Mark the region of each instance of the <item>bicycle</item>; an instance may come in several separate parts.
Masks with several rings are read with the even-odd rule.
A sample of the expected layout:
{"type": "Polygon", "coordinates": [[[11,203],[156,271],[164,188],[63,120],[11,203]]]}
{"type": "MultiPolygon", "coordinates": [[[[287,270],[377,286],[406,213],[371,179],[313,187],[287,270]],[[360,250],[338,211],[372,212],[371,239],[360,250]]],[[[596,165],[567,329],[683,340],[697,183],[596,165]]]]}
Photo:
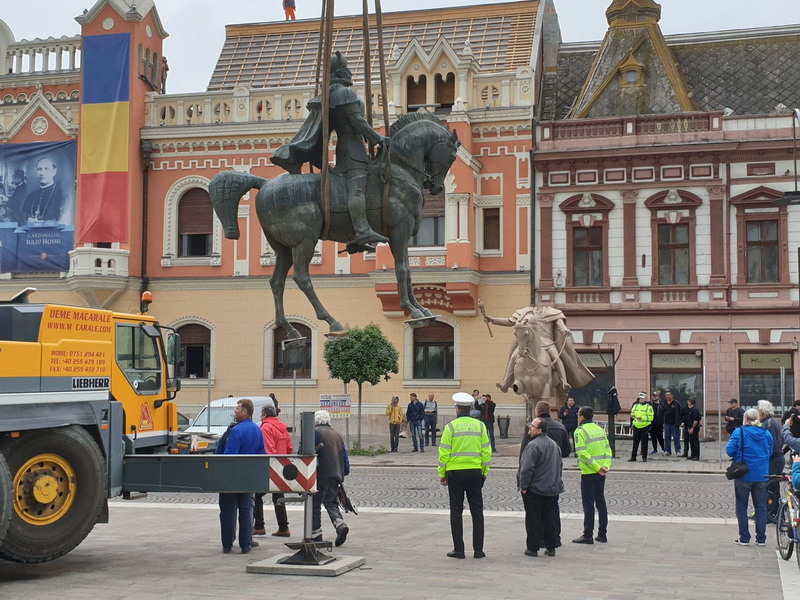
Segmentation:
{"type": "Polygon", "coordinates": [[[782,482],[782,496],[779,501],[776,529],[778,550],[782,558],[788,561],[791,557],[797,545],[795,555],[800,568],[800,498],[794,490],[791,481],[791,476],[786,474],[779,475],[770,475],[768,479],[782,482]]]}

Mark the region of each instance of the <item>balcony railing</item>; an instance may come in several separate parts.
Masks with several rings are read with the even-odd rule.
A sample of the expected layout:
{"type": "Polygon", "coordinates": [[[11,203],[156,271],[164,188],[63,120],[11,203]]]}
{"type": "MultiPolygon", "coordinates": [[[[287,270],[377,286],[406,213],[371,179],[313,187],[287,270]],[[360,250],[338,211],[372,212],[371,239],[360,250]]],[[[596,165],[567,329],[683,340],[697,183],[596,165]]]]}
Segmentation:
{"type": "Polygon", "coordinates": [[[545,122],[541,124],[542,137],[543,141],[558,141],[580,139],[619,137],[634,135],[686,134],[721,130],[722,112],[704,113],[688,113],[664,115],[651,115],[602,119],[586,119],[545,122]]]}
{"type": "Polygon", "coordinates": [[[71,37],[63,36],[57,39],[51,37],[47,39],[23,40],[9,44],[6,52],[3,75],[10,76],[53,74],[75,71],[80,67],[81,40],[80,36],[71,37]]]}

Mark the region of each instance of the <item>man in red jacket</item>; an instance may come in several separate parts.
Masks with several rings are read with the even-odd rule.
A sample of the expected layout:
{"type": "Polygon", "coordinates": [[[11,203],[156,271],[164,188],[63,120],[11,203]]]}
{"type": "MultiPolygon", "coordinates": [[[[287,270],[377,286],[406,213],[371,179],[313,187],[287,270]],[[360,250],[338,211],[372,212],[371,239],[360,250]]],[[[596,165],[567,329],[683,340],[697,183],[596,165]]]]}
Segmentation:
{"type": "MultiPolygon", "coordinates": [[[[262,409],[262,416],[261,429],[267,454],[274,455],[293,454],[293,447],[291,438],[286,425],[277,416],[277,409],[273,406],[265,405],[262,409]]],[[[281,537],[290,537],[287,511],[285,504],[278,501],[284,497],[284,493],[272,493],[272,500],[279,529],[271,535],[281,537]]],[[[257,494],[255,499],[254,516],[254,535],[266,535],[263,508],[263,498],[265,494],[257,494]]]]}

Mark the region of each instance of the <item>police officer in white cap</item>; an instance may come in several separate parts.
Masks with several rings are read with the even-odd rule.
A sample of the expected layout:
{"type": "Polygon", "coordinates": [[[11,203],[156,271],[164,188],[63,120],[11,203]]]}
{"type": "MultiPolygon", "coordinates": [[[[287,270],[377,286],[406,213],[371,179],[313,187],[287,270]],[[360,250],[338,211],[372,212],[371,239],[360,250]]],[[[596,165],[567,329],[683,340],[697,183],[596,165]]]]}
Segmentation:
{"type": "Polygon", "coordinates": [[[448,487],[450,506],[450,520],[454,549],[446,554],[450,558],[465,559],[465,550],[463,538],[463,511],[465,494],[470,510],[473,527],[473,544],[474,558],[483,558],[484,524],[482,493],[483,483],[489,471],[492,453],[490,440],[484,423],[469,416],[470,409],[474,401],[472,395],[460,391],[452,396],[456,405],[457,417],[443,428],[439,449],[438,472],[441,484],[448,487]]]}
{"type": "Polygon", "coordinates": [[[632,455],[628,462],[635,462],[638,449],[641,443],[642,462],[647,462],[647,450],[648,446],[649,430],[654,418],[654,414],[653,407],[647,402],[648,398],[646,392],[640,392],[637,401],[633,406],[631,410],[631,418],[633,438],[633,444],[632,455]]]}

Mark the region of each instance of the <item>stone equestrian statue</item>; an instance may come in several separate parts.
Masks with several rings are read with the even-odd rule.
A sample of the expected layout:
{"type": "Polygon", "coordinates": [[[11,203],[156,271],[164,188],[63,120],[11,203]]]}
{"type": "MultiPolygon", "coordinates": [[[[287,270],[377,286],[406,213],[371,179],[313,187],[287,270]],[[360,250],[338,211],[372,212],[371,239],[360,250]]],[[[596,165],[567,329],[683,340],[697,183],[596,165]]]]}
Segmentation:
{"type": "MultiPolygon", "coordinates": [[[[365,191],[370,158],[365,148],[365,140],[384,148],[388,146],[389,138],[381,135],[371,127],[365,117],[365,105],[352,88],[353,84],[352,73],[344,56],[338,51],[331,56],[329,105],[330,128],[337,133],[336,163],[331,173],[346,178],[348,196],[347,205],[355,232],[355,238],[347,244],[348,253],[375,251],[374,243],[389,242],[388,238],[374,231],[367,220],[365,191]]],[[[278,148],[271,158],[271,162],[293,174],[300,174],[303,163],[310,162],[318,168],[322,169],[322,98],[318,95],[307,104],[310,114],[292,141],[278,148]]]]}
{"type": "MultiPolygon", "coordinates": [[[[584,366],[573,346],[571,332],[566,326],[566,319],[562,311],[549,306],[535,307],[529,306],[518,310],[509,318],[496,318],[484,315],[485,322],[506,327],[519,327],[525,325],[536,328],[539,340],[551,371],[559,377],[552,388],[566,394],[571,388],[579,388],[589,384],[595,376],[584,366]]],[[[535,396],[518,384],[521,380],[515,373],[515,368],[524,356],[529,355],[528,349],[521,349],[516,336],[510,353],[503,381],[497,383],[497,388],[506,393],[511,386],[517,394],[535,396]]]]}

